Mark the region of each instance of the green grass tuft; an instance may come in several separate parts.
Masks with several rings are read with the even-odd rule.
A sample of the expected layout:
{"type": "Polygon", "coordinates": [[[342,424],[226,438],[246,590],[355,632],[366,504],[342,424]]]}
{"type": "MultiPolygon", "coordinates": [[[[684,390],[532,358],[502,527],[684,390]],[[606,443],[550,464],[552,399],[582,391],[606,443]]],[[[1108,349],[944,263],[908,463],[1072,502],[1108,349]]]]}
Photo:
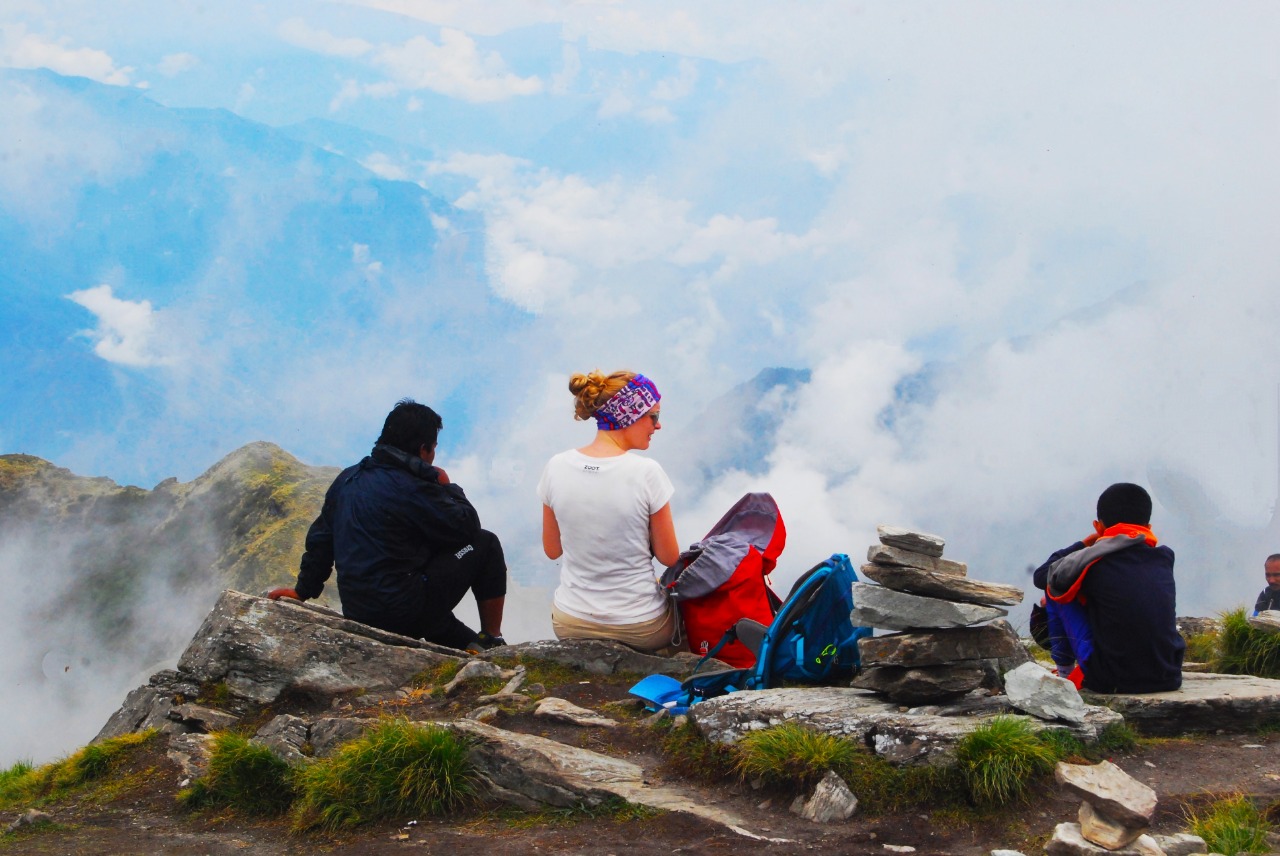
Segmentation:
{"type": "Polygon", "coordinates": [[[1269,853],[1270,847],[1266,837],[1271,827],[1255,804],[1243,795],[1235,795],[1215,802],[1200,810],[1187,810],[1188,825],[1192,833],[1203,838],[1209,851],[1226,854],[1249,853],[1269,853]]]}
{"type": "Polygon", "coordinates": [[[1208,631],[1189,634],[1185,639],[1186,645],[1185,660],[1189,662],[1209,664],[1214,664],[1220,661],[1222,653],[1222,638],[1220,633],[1215,631],[1208,631]]]}
{"type": "Polygon", "coordinates": [[[83,785],[103,777],[115,770],[133,750],[149,741],[157,732],[152,729],[143,732],[127,734],[83,747],[62,760],[36,768],[21,762],[0,773],[0,807],[8,807],[19,802],[28,802],[56,798],[83,785]]]}
{"type": "Polygon", "coordinates": [[[1249,626],[1244,608],[1240,608],[1222,614],[1221,654],[1214,666],[1215,671],[1227,674],[1244,674],[1267,678],[1280,678],[1280,634],[1263,631],[1249,626]]]}
{"type": "Polygon", "coordinates": [[[971,799],[976,804],[1001,804],[1023,798],[1030,782],[1051,772],[1058,758],[1054,746],[1042,740],[1024,718],[998,716],[982,724],[959,741],[956,747],[956,760],[971,799]]]}
{"type": "Polygon", "coordinates": [[[468,758],[469,743],[445,728],[415,726],[404,720],[385,720],[358,739],[342,746],[335,755],[299,770],[297,782],[302,795],[294,807],[294,826],[299,829],[319,827],[331,830],[381,818],[442,815],[471,803],[477,795],[481,784],[468,758]]]}
{"type": "Polygon", "coordinates": [[[1121,721],[1109,724],[1101,731],[1095,744],[1090,748],[1089,757],[1097,756],[1097,761],[1117,754],[1125,754],[1134,751],[1138,744],[1138,735],[1128,723],[1121,721]]]}
{"type": "Polygon", "coordinates": [[[786,784],[803,787],[817,782],[828,771],[850,766],[859,747],[852,741],[815,731],[795,723],[785,723],[778,726],[746,734],[736,745],[735,768],[742,779],[761,779],[772,785],[786,784]]]}
{"type": "MultiPolygon", "coordinates": [[[[733,777],[736,771],[735,754],[730,747],[706,740],[691,722],[679,727],[670,727],[661,742],[666,759],[662,766],[671,773],[705,782],[719,782],[733,777]]],[[[668,717],[660,727],[670,721],[668,717]]]]}
{"type": "Polygon", "coordinates": [[[246,814],[271,816],[285,813],[297,795],[292,781],[293,773],[289,765],[264,746],[250,742],[248,738],[232,732],[221,732],[214,736],[206,775],[195,781],[192,786],[179,792],[178,801],[187,808],[197,809],[209,806],[225,806],[246,814]]]}

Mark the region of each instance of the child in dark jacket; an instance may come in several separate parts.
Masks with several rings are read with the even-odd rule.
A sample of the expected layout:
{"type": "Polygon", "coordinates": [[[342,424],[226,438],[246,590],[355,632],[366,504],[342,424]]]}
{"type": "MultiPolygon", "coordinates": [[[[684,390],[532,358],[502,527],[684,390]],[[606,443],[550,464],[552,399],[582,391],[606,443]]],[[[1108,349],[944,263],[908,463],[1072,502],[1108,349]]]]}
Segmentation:
{"type": "Polygon", "coordinates": [[[1268,557],[1265,562],[1264,569],[1267,585],[1259,595],[1254,607],[1253,614],[1268,610],[1280,610],[1280,552],[1268,557]]]}
{"type": "MultiPolygon", "coordinates": [[[[1095,533],[1053,554],[1034,574],[1035,585],[1046,590],[1051,622],[1061,628],[1077,664],[1069,677],[1076,686],[1099,692],[1145,693],[1179,689],[1185,644],[1176,628],[1176,592],[1173,574],[1174,552],[1159,543],[1149,527],[1152,504],[1149,494],[1137,484],[1119,483],[1109,487],[1098,497],[1095,533]]],[[[1061,661],[1063,650],[1055,650],[1055,661],[1061,661]]]]}

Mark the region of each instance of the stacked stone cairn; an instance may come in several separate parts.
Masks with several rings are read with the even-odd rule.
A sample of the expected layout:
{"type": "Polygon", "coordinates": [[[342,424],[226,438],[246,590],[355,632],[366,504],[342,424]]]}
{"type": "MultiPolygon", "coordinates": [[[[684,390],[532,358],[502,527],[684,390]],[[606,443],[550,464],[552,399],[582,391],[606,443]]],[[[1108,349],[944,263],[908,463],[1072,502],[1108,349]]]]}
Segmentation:
{"type": "MultiPolygon", "coordinates": [[[[1151,788],[1131,777],[1114,764],[1104,761],[1096,765],[1058,764],[1055,770],[1055,779],[1064,789],[1083,798],[1078,814],[1078,823],[1062,823],[1057,825],[1052,838],[1045,849],[1052,856],[1096,853],[1100,850],[1154,856],[1166,851],[1148,832],[1158,798],[1151,788]]],[[[1203,852],[1204,841],[1196,839],[1199,844],[1198,852],[1203,852]]]]}
{"type": "Polygon", "coordinates": [[[1015,586],[969,579],[967,564],[942,558],[944,540],[938,536],[894,526],[877,526],[880,543],[872,546],[859,575],[878,584],[854,583],[853,625],[900,632],[863,639],[859,643],[862,670],[852,686],[878,691],[899,704],[926,706],[984,687],[998,688],[1000,669],[995,663],[1011,664],[1026,661],[1026,652],[1012,627],[1005,620],[992,622],[1008,614],[1002,607],[1021,603],[1025,592],[1015,586]]]}

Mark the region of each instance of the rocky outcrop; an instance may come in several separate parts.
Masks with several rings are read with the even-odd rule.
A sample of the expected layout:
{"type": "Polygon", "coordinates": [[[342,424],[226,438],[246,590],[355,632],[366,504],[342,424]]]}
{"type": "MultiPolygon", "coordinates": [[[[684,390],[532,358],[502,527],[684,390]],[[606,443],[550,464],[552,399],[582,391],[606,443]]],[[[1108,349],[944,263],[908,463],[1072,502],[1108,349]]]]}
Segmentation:
{"type": "MultiPolygon", "coordinates": [[[[878,755],[894,763],[944,765],[953,760],[954,745],[990,716],[1017,714],[1001,696],[969,696],[953,707],[939,706],[904,710],[897,704],[871,691],[849,688],[815,687],[811,688],[783,688],[737,693],[705,701],[690,708],[689,717],[704,737],[715,742],[733,744],[747,733],[792,721],[820,732],[851,739],[867,746],[878,755]]],[[[1062,727],[1088,743],[1095,740],[1105,726],[1123,721],[1121,717],[1108,709],[1092,707],[1081,724],[1050,724],[1035,718],[1027,719],[1037,730],[1062,727]]]]}
{"type": "Polygon", "coordinates": [[[465,654],[372,628],[318,607],[285,600],[273,601],[229,590],[221,596],[179,660],[177,669],[156,673],[147,684],[132,691],[94,740],[154,727],[171,732],[209,731],[233,725],[236,711],[271,703],[285,695],[322,699],[355,692],[366,694],[391,693],[410,683],[414,675],[442,662],[461,662],[465,654]],[[213,713],[187,703],[214,686],[225,695],[224,709],[213,713]]]}

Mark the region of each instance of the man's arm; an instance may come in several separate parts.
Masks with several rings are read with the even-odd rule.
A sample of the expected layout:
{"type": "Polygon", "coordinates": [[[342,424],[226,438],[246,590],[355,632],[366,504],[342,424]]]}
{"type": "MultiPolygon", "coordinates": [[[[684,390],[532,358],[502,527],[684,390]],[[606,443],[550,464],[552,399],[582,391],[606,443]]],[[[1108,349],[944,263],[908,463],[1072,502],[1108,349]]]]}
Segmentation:
{"type": "Polygon", "coordinates": [[[1050,567],[1061,558],[1084,548],[1085,544],[1080,540],[1071,545],[1055,552],[1039,567],[1033,573],[1033,584],[1040,589],[1046,589],[1050,567]]]}
{"type": "Polygon", "coordinates": [[[334,489],[332,485],[326,495],[321,512],[309,529],[304,544],[304,552],[301,558],[295,590],[301,601],[317,597],[322,593],[325,583],[332,572],[334,559],[333,530],[332,523],[333,507],[332,494],[334,489]]]}
{"type": "Polygon", "coordinates": [[[480,532],[481,526],[478,514],[467,498],[461,487],[450,481],[446,473],[437,466],[439,481],[435,484],[421,482],[413,497],[419,511],[414,519],[420,530],[433,542],[451,546],[469,543],[480,532]]]}

